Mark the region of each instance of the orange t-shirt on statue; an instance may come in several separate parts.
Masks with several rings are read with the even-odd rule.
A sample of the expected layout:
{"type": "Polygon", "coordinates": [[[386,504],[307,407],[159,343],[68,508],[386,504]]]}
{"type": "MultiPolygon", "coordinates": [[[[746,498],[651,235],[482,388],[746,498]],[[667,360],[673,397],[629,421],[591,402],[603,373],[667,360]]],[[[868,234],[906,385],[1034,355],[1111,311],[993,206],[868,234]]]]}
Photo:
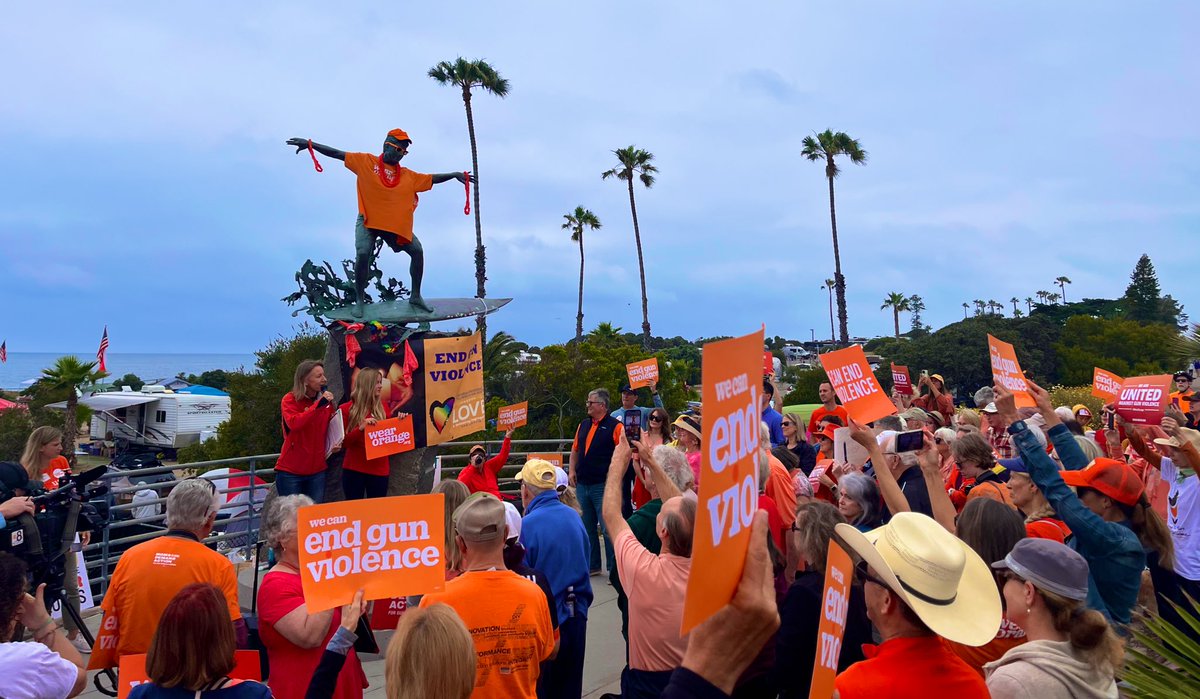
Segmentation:
{"type": "Polygon", "coordinates": [[[384,186],[379,173],[380,163],[379,156],[366,153],[345,153],[345,167],[356,174],[359,211],[364,217],[365,227],[395,234],[401,244],[407,244],[413,240],[413,215],[418,202],[418,193],[433,189],[432,175],[418,173],[403,167],[395,168],[383,165],[384,175],[389,178],[398,177],[395,187],[384,186]]]}

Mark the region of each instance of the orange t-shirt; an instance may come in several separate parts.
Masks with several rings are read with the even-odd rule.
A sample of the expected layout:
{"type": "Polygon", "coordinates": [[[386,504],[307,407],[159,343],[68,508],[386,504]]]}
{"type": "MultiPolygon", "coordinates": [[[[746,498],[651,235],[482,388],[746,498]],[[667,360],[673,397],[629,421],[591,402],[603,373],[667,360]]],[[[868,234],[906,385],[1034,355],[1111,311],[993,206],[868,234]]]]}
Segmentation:
{"type": "Polygon", "coordinates": [[[473,699],[535,699],[541,661],[548,659],[554,647],[554,631],[545,594],[538,585],[508,570],[468,571],[447,583],[444,592],[427,594],[419,602],[422,608],[439,603],[447,604],[462,618],[474,641],[478,657],[475,690],[471,695],[473,699]]]}
{"type": "Polygon", "coordinates": [[[63,455],[53,458],[41,476],[43,488],[48,491],[56,490],[59,486],[59,480],[65,475],[70,474],[70,466],[68,460],[63,455]]]}
{"type": "Polygon", "coordinates": [[[841,405],[836,405],[833,410],[828,410],[822,405],[815,409],[810,418],[808,426],[808,432],[810,436],[815,435],[817,423],[823,418],[830,415],[836,416],[840,418],[843,426],[849,426],[849,418],[847,410],[841,405]]]}
{"type": "Polygon", "coordinates": [[[121,655],[147,653],[164,609],[179,591],[192,583],[211,583],[224,593],[231,620],[242,619],[235,569],[228,559],[194,540],[180,536],[165,535],[137,545],[121,555],[102,604],[104,615],[89,664],[89,669],[116,667],[121,655]]]}
{"type": "Polygon", "coordinates": [[[997,660],[1010,650],[1026,642],[1027,638],[1024,630],[1006,618],[1002,618],[1000,630],[995,638],[982,646],[974,647],[946,640],[945,644],[961,659],[982,676],[986,676],[982,667],[987,663],[997,660]]]}
{"type": "MultiPolygon", "coordinates": [[[[432,175],[419,173],[400,166],[396,187],[387,187],[380,181],[378,156],[366,153],[345,153],[344,166],[356,174],[359,211],[364,217],[366,227],[394,233],[402,244],[411,242],[413,237],[413,214],[417,206],[419,193],[433,189],[432,175]]],[[[396,169],[385,165],[384,173],[390,178],[396,175],[396,169]]]]}

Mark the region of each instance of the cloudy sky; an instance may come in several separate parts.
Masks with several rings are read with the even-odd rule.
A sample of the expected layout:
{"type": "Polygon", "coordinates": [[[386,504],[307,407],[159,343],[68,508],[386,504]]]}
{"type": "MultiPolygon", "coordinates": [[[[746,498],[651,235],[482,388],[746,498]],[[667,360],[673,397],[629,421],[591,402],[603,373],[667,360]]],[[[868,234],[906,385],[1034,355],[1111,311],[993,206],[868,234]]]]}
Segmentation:
{"type": "MultiPolygon", "coordinates": [[[[581,204],[598,214],[605,227],[587,238],[586,328],[605,320],[635,331],[641,323],[637,268],[627,195],[621,183],[600,180],[616,148],[631,144],[653,151],[661,173],[653,189],[637,191],[654,333],[690,337],[748,332],[764,322],[770,335],[828,337],[828,298],[820,286],[833,269],[823,168],[798,157],[803,136],[830,127],[858,138],[871,155],[867,167],[847,167],[837,183],[839,232],[853,335],[889,333],[891,314],[878,308],[890,290],[923,295],[935,327],[961,317],[963,300],[1029,296],[1067,274],[1069,297],[1119,295],[1139,254],[1151,254],[1164,288],[1200,317],[1195,255],[1200,225],[1199,12],[1194,3],[1038,2],[647,3],[607,2],[435,3],[269,2],[79,3],[67,14],[58,3],[23,3],[8,9],[0,30],[0,63],[6,66],[0,121],[5,166],[0,173],[0,329],[12,351],[90,351],[107,322],[115,351],[250,352],[298,323],[279,299],[295,289],[291,276],[306,258],[338,260],[353,254],[354,179],[334,161],[320,174],[282,142],[300,135],[347,150],[375,151],[388,128],[405,127],[415,141],[405,165],[426,173],[468,169],[470,157],[461,98],[424,75],[435,62],[460,56],[486,58],[512,82],[508,99],[475,99],[490,295],[516,299],[490,323],[536,345],[568,339],[573,331],[579,251],[560,227],[562,215],[581,204]]],[[[472,296],[473,220],[462,214],[463,190],[450,182],[423,196],[416,223],[427,255],[426,296],[472,296]]],[[[383,268],[403,277],[408,257],[388,253],[383,268]]]]}

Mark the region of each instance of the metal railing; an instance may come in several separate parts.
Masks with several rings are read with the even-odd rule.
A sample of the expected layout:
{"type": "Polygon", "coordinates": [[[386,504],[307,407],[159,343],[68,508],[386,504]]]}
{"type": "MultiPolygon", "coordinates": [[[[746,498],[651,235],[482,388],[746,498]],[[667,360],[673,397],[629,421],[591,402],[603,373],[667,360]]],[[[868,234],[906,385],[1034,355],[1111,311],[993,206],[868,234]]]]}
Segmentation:
{"type": "MultiPolygon", "coordinates": [[[[99,480],[110,487],[109,523],[103,530],[94,534],[91,543],[82,549],[91,586],[99,588],[93,597],[97,606],[106,592],[120,554],[133,545],[159,537],[166,533],[165,503],[170,490],[181,481],[198,473],[215,481],[224,481],[225,487],[218,487],[217,492],[224,496],[247,493],[246,501],[232,506],[246,509],[235,516],[218,519],[216,527],[221,531],[205,539],[205,544],[224,554],[242,554],[243,560],[251,560],[250,553],[258,539],[261,502],[273,486],[271,482],[257,483],[257,479],[275,474],[273,466],[279,453],[129,470],[111,469],[99,480]],[[128,502],[136,492],[150,490],[158,494],[157,498],[128,502]],[[242,473],[207,476],[208,472],[221,467],[239,468],[242,473]],[[148,517],[135,517],[134,511],[152,505],[159,513],[148,517]],[[249,485],[229,487],[229,479],[243,476],[249,479],[249,485]],[[261,464],[271,465],[262,469],[261,464]]],[[[507,466],[502,469],[499,483],[502,491],[512,492],[517,489],[516,473],[529,454],[564,452],[570,448],[571,440],[549,439],[513,440],[507,466]]],[[[456,478],[467,465],[468,453],[439,453],[442,479],[456,478]]],[[[490,458],[501,450],[502,441],[447,442],[438,446],[442,450],[482,445],[490,458]]]]}

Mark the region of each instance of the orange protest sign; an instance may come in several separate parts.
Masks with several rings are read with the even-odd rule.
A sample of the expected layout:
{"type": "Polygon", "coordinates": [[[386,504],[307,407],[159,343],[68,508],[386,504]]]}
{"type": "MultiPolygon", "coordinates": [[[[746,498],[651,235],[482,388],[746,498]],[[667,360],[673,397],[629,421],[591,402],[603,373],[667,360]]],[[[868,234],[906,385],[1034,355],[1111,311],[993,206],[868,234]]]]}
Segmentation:
{"type": "MultiPolygon", "coordinates": [[[[121,656],[118,667],[117,695],[118,699],[126,699],[136,686],[151,682],[146,670],[147,654],[132,654],[121,656]]],[[[252,650],[235,650],[235,665],[228,675],[231,679],[261,681],[261,665],[258,651],[252,650]]]]}
{"type": "Polygon", "coordinates": [[[505,406],[501,406],[498,411],[497,420],[498,428],[502,430],[514,429],[526,425],[527,421],[528,402],[527,401],[505,406]]]}
{"type": "Polygon", "coordinates": [[[1116,413],[1130,423],[1146,425],[1159,425],[1169,400],[1172,381],[1172,375],[1153,375],[1126,378],[1121,387],[1115,406],[1116,413]]]}
{"type": "Polygon", "coordinates": [[[774,355],[769,351],[764,351],[763,356],[763,369],[764,375],[774,375],[774,355]]]}
{"type": "Polygon", "coordinates": [[[1037,404],[1028,392],[1028,386],[1016,356],[1013,346],[988,334],[989,353],[994,382],[1014,393],[1017,407],[1033,407],[1037,404]]]}
{"type": "Polygon", "coordinates": [[[657,383],[659,376],[659,366],[656,357],[641,361],[627,364],[626,368],[630,387],[634,389],[650,386],[653,383],[657,383]]]}
{"type": "Polygon", "coordinates": [[[401,417],[386,419],[364,429],[364,443],[366,456],[368,460],[413,450],[415,446],[413,426],[413,419],[411,415],[405,415],[401,417]]]}
{"type": "Polygon", "coordinates": [[[897,412],[896,407],[878,384],[861,346],[854,346],[820,355],[820,360],[826,372],[832,387],[851,418],[863,424],[897,412]]]}
{"type": "Polygon", "coordinates": [[[1108,402],[1115,402],[1119,396],[1121,387],[1124,381],[1121,377],[1098,367],[1094,367],[1093,387],[1091,393],[1092,396],[1100,398],[1108,402]]]}
{"type": "Polygon", "coordinates": [[[700,490],[693,544],[692,573],[688,578],[681,634],[685,634],[716,612],[732,599],[743,570],[753,516],[758,507],[757,466],[762,405],[762,380],[759,367],[764,335],[761,330],[746,336],[707,344],[702,349],[702,398],[704,409],[700,490]]]}
{"type": "Polygon", "coordinates": [[[365,589],[365,599],[372,600],[442,591],[445,583],[443,494],[432,494],[346,501],[308,506],[298,512],[298,530],[301,579],[307,608],[312,613],[348,604],[359,589],[365,589]]]}
{"type": "Polygon", "coordinates": [[[893,381],[893,385],[897,393],[904,395],[914,395],[914,390],[908,369],[906,366],[897,365],[893,363],[891,367],[893,381]]]}
{"type": "Polygon", "coordinates": [[[561,453],[530,453],[527,457],[527,461],[537,459],[544,460],[557,467],[564,468],[565,459],[564,458],[565,455],[561,453]]]}
{"type": "Polygon", "coordinates": [[[832,539],[829,543],[821,616],[816,641],[817,654],[814,664],[809,699],[828,699],[833,696],[835,679],[837,674],[841,647],[845,632],[851,583],[853,578],[853,562],[844,549],[832,539]]]}

